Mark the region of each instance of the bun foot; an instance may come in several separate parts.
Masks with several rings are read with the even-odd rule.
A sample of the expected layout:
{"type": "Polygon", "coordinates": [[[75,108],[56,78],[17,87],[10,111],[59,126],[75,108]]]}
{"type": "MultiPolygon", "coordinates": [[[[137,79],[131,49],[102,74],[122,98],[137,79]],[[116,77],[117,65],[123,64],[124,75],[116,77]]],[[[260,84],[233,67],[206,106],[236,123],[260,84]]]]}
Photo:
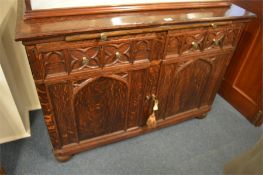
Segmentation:
{"type": "Polygon", "coordinates": [[[69,160],[74,156],[72,155],[62,155],[58,153],[54,153],[54,155],[57,160],[57,161],[61,162],[65,162],[69,160]]]}
{"type": "Polygon", "coordinates": [[[207,115],[207,113],[201,115],[196,117],[196,119],[204,119],[207,115]]]}

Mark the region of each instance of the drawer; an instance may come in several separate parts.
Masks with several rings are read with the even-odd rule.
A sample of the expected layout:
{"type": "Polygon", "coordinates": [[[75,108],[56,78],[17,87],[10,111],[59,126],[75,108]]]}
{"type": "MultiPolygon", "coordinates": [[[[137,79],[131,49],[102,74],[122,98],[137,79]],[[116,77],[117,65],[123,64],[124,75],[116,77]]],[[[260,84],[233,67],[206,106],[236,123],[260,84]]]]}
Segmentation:
{"type": "Polygon", "coordinates": [[[161,59],[163,54],[166,32],[160,32],[158,33],[149,33],[133,35],[129,35],[113,37],[109,37],[106,41],[103,41],[98,39],[74,42],[57,42],[45,44],[38,45],[38,49],[41,57],[41,60],[43,64],[46,77],[55,76],[62,74],[70,74],[76,72],[85,71],[89,69],[102,69],[106,67],[128,64],[148,62],[155,60],[161,59]]]}
{"type": "Polygon", "coordinates": [[[204,42],[206,35],[206,31],[204,28],[201,28],[197,29],[192,29],[176,30],[172,30],[168,32],[167,47],[166,51],[167,55],[176,56],[184,55],[187,54],[191,53],[195,54],[202,51],[204,42]]]}
{"type": "Polygon", "coordinates": [[[169,31],[168,34],[166,53],[166,58],[170,58],[175,57],[182,56],[190,54],[197,54],[206,51],[216,50],[221,49],[234,48],[237,43],[240,34],[242,29],[242,25],[233,25],[219,26],[217,27],[214,23],[213,27],[207,27],[190,29],[174,30],[169,31]]]}

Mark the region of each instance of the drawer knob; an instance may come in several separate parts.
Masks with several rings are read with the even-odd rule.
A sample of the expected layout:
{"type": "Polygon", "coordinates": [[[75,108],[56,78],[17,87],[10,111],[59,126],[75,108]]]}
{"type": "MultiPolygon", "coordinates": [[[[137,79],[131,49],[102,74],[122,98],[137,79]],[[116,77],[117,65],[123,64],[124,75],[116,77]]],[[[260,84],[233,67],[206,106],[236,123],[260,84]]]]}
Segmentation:
{"type": "Polygon", "coordinates": [[[115,55],[117,59],[120,59],[121,57],[121,53],[120,52],[116,52],[115,55]]]}
{"type": "Polygon", "coordinates": [[[212,23],[211,26],[212,28],[216,28],[218,26],[214,23],[212,23]]]}
{"type": "Polygon", "coordinates": [[[214,45],[218,46],[219,44],[219,40],[215,39],[213,39],[213,41],[214,45]]]}
{"type": "Polygon", "coordinates": [[[158,110],[158,102],[157,98],[153,93],[152,97],[149,97],[153,100],[154,104],[153,107],[153,111],[151,115],[149,117],[146,124],[147,124],[148,128],[155,128],[157,124],[155,112],[158,110]]]}
{"type": "Polygon", "coordinates": [[[83,65],[87,65],[89,61],[87,58],[88,57],[83,57],[82,59],[82,63],[83,65]]]}
{"type": "Polygon", "coordinates": [[[217,46],[221,45],[221,43],[223,40],[224,36],[223,36],[218,39],[213,39],[213,42],[215,46],[217,46]]]}
{"type": "Polygon", "coordinates": [[[193,49],[198,49],[199,48],[199,44],[196,42],[192,42],[191,44],[193,49]]]}
{"type": "Polygon", "coordinates": [[[102,41],[106,41],[107,39],[107,35],[105,33],[101,33],[100,36],[102,41]]]}

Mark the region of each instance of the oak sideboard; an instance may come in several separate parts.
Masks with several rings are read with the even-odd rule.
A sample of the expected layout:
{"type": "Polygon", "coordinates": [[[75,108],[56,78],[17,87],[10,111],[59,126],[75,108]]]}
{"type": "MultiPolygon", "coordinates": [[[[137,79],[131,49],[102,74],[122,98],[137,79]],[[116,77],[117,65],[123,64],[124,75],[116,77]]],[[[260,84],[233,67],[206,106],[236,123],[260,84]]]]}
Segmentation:
{"type": "Polygon", "coordinates": [[[53,147],[54,156],[60,161],[65,161],[77,153],[100,146],[126,139],[194,118],[203,118],[209,112],[228,64],[234,52],[244,28],[251,18],[255,18],[254,14],[226,1],[178,2],[129,4],[106,6],[42,9],[33,9],[30,0],[26,0],[18,6],[25,6],[18,18],[16,34],[16,41],[22,41],[25,46],[29,62],[44,115],[45,121],[53,147]]]}

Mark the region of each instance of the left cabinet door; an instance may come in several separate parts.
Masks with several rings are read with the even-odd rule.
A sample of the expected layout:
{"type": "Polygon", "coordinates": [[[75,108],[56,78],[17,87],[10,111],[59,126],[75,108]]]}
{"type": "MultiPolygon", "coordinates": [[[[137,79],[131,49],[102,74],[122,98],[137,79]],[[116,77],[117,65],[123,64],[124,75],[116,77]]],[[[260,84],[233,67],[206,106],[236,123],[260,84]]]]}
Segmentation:
{"type": "Polygon", "coordinates": [[[63,81],[55,84],[48,84],[48,88],[50,99],[55,117],[62,145],[66,145],[72,143],[76,143],[80,141],[107,134],[117,131],[125,130],[126,116],[129,92],[128,83],[124,75],[108,75],[110,76],[94,77],[88,77],[83,79],[63,81]]]}
{"type": "Polygon", "coordinates": [[[145,85],[150,83],[147,77],[152,68],[148,69],[143,69],[120,72],[103,75],[99,75],[85,76],[81,78],[75,78],[47,85],[48,92],[56,122],[59,135],[62,145],[66,145],[72,143],[77,143],[81,141],[97,137],[104,135],[120,133],[126,132],[127,130],[139,128],[145,125],[144,118],[144,108],[148,108],[149,103],[145,103],[145,94],[147,89],[152,90],[145,85]]]}
{"type": "Polygon", "coordinates": [[[128,82],[125,76],[127,76],[126,74],[120,75],[115,74],[106,76],[89,78],[78,81],[73,82],[73,92],[72,101],[73,109],[75,114],[78,131],[79,139],[83,140],[111,133],[118,131],[125,130],[127,108],[128,104],[129,88],[128,82]]]}

